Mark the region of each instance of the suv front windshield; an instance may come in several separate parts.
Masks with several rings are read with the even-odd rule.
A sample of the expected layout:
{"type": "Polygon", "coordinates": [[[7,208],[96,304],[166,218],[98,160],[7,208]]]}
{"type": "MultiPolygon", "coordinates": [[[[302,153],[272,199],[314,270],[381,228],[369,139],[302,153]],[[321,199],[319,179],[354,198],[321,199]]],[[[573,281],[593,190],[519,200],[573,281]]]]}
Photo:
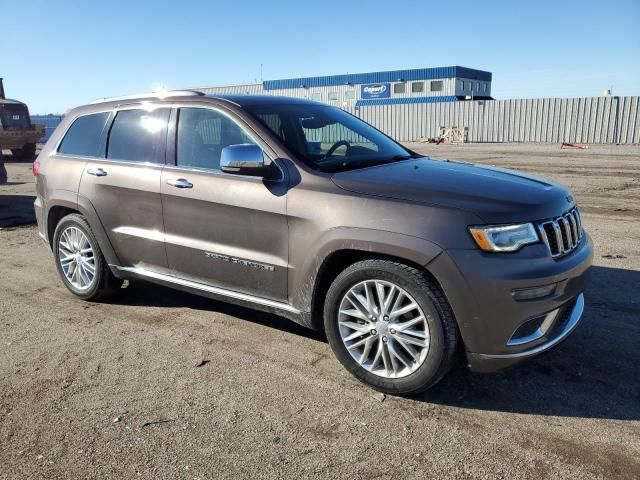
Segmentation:
{"type": "Polygon", "coordinates": [[[332,172],[360,168],[412,158],[415,155],[366,123],[336,107],[312,104],[262,104],[260,105],[248,105],[244,108],[259,119],[276,135],[280,138],[287,147],[313,167],[326,172],[332,172]]]}

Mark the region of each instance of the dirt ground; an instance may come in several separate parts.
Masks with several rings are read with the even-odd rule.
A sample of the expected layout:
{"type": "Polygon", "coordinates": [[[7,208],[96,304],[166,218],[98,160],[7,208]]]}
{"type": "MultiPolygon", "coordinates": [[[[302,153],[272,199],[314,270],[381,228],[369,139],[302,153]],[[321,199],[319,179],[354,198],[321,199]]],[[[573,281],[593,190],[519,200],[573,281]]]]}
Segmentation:
{"type": "Polygon", "coordinates": [[[413,399],[380,397],[344,372],[323,337],[280,318],[143,283],[133,283],[108,303],[87,303],[74,299],[57,277],[52,257],[32,224],[33,179],[27,163],[7,163],[10,185],[0,186],[0,330],[0,479],[114,478],[179,479],[231,478],[448,478],[529,479],[552,478],[640,478],[640,147],[596,147],[586,150],[562,150],[556,145],[411,145],[435,157],[486,163],[525,171],[569,184],[582,208],[585,227],[594,238],[596,253],[583,324],[561,347],[518,368],[495,375],[478,375],[459,368],[430,392],[413,399]]]}

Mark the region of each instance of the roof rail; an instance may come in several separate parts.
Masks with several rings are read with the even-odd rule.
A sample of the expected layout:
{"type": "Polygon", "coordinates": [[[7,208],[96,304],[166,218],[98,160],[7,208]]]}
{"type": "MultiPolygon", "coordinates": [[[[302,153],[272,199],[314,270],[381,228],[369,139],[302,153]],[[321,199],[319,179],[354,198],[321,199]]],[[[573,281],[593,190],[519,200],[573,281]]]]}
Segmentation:
{"type": "Polygon", "coordinates": [[[113,101],[128,100],[133,100],[147,98],[157,98],[161,99],[180,96],[205,96],[203,92],[195,90],[169,90],[171,91],[166,91],[147,93],[113,97],[107,97],[91,101],[90,104],[94,104],[113,101]]]}

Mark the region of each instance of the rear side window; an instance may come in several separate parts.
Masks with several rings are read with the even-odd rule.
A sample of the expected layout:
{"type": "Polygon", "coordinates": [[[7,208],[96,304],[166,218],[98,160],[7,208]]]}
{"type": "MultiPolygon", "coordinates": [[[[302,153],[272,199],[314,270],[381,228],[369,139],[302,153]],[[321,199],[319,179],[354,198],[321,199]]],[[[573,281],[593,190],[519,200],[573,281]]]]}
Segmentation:
{"type": "Polygon", "coordinates": [[[166,143],[166,135],[170,108],[161,108],[150,111],[142,109],[123,110],[118,112],[110,129],[107,151],[107,158],[117,160],[136,162],[143,162],[164,163],[164,151],[166,143]]]}
{"type": "Polygon", "coordinates": [[[195,167],[216,170],[220,170],[220,160],[222,149],[230,145],[256,143],[235,122],[225,115],[215,110],[200,108],[181,108],[179,112],[177,139],[177,165],[184,167],[195,167]]]}
{"type": "Polygon", "coordinates": [[[59,153],[69,155],[91,157],[104,157],[104,146],[102,132],[110,112],[103,112],[101,113],[92,114],[81,116],[75,120],[67,132],[58,150],[59,153]]]}

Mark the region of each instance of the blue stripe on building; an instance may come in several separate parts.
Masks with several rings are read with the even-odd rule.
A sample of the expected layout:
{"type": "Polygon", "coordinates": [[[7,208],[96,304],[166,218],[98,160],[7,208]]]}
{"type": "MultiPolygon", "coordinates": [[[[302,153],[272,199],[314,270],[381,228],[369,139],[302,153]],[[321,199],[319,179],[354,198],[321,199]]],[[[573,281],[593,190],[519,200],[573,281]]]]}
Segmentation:
{"type": "Polygon", "coordinates": [[[401,97],[377,99],[358,100],[355,104],[356,107],[367,106],[385,105],[406,104],[429,103],[446,102],[459,101],[458,97],[454,96],[435,96],[431,97],[401,97]]]}
{"type": "Polygon", "coordinates": [[[441,79],[457,77],[483,81],[492,81],[492,76],[491,72],[456,66],[447,67],[427,68],[366,73],[348,74],[312,77],[305,77],[276,80],[268,80],[263,82],[263,89],[269,90],[318,87],[351,84],[363,84],[406,81],[441,79]]]}

